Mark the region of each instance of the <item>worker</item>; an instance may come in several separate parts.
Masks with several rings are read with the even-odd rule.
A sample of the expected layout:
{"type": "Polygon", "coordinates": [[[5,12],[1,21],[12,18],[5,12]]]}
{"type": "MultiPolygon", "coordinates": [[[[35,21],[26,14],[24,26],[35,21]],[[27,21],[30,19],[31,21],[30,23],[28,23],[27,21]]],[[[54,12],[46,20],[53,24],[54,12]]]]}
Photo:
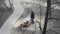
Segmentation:
{"type": "Polygon", "coordinates": [[[35,13],[32,11],[31,12],[31,23],[34,24],[35,13]]]}

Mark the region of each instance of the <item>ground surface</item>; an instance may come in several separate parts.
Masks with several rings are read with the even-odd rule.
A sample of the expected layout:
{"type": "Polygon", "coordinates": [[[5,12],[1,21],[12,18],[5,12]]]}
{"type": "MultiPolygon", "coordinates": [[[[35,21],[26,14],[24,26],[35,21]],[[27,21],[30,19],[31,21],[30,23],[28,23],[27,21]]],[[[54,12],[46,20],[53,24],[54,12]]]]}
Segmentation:
{"type": "Polygon", "coordinates": [[[8,18],[13,12],[14,11],[9,11],[5,9],[1,6],[0,7],[0,29],[1,27],[8,18]]]}
{"type": "MultiPolygon", "coordinates": [[[[50,19],[48,20],[47,31],[46,34],[60,34],[60,10],[55,9],[54,10],[52,9],[52,12],[51,12],[52,14],[51,14],[52,15],[52,19],[50,19]]],[[[36,30],[35,27],[34,27],[35,25],[32,25],[29,27],[28,28],[23,28],[23,30],[20,30],[17,27],[13,27],[18,25],[14,25],[14,26],[13,25],[11,30],[11,34],[40,34],[42,32],[40,31],[39,27],[36,27],[36,30]]],[[[0,10],[0,26],[2,26],[2,25],[12,13],[12,11],[8,11],[6,9],[2,10],[3,8],[1,8],[1,10],[0,10]]],[[[42,24],[41,25],[42,25],[42,29],[44,25],[43,24],[44,23],[44,20],[45,18],[43,18],[43,17],[45,17],[46,7],[43,6],[41,6],[41,14],[43,15],[41,17],[42,17],[42,20],[41,21],[42,21],[42,24]]],[[[17,19],[16,17],[19,17],[20,14],[19,14],[20,9],[17,9],[17,8],[19,8],[17,5],[19,5],[18,4],[14,6],[15,7],[15,9],[17,9],[17,10],[15,10],[15,12],[14,15],[17,15],[12,17],[14,17],[14,19],[12,19],[12,22],[14,20],[16,21],[15,18],[17,19]],[[16,11],[18,11],[17,13],[16,11]],[[18,11],[19,10],[19,11],[18,11]]],[[[36,15],[36,18],[40,18],[38,17],[39,16],[39,12],[36,12],[37,11],[37,9],[33,8],[33,10],[35,10],[35,13],[38,14],[36,15]]],[[[14,4],[15,4],[20,1],[19,1],[16,2],[16,1],[14,1],[15,3],[14,4]]],[[[53,5],[56,1],[53,2],[53,5]]],[[[28,14],[25,14],[25,16],[28,14]]],[[[24,19],[24,16],[22,18],[24,19]]],[[[45,0],[44,2],[46,2],[45,0]]],[[[6,31],[8,31],[8,29],[6,31]]],[[[59,0],[56,0],[59,1],[59,0]]],[[[28,12],[27,12],[29,14],[28,12]]],[[[10,21],[9,22],[10,23],[10,21]]],[[[7,26],[7,27],[9,27],[7,26]]],[[[4,30],[2,32],[4,31],[4,30]]],[[[60,4],[59,4],[60,5],[60,4]]],[[[28,8],[27,8],[28,9],[28,8]]],[[[17,23],[16,24],[17,24],[17,23]]],[[[36,25],[37,26],[37,25],[36,25]]],[[[6,28],[6,27],[5,27],[6,28]]]]}
{"type": "Polygon", "coordinates": [[[11,34],[40,34],[41,32],[40,27],[39,29],[39,24],[37,23],[32,24],[28,27],[23,28],[21,29],[17,27],[22,23],[21,20],[15,24],[11,31],[11,34]]]}

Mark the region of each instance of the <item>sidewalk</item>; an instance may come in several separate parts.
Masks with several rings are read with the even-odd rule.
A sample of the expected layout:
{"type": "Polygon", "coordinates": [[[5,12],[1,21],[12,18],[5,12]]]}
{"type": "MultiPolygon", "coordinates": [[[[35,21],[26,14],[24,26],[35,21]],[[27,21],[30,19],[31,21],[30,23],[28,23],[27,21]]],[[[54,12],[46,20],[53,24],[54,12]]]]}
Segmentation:
{"type": "Polygon", "coordinates": [[[19,18],[23,12],[23,8],[21,6],[18,1],[14,0],[14,3],[18,2],[17,3],[17,5],[14,5],[15,10],[14,11],[13,13],[7,20],[3,25],[0,30],[0,34],[10,34],[10,31],[11,29],[19,18]]]}

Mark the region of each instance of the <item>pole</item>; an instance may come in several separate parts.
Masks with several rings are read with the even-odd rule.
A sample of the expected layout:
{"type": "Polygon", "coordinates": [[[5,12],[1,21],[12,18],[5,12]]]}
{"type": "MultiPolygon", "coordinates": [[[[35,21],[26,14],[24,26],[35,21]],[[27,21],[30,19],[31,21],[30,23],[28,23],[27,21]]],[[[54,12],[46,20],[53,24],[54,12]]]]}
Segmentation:
{"type": "Polygon", "coordinates": [[[45,21],[43,30],[42,34],[46,34],[46,30],[48,21],[48,15],[50,8],[49,10],[50,6],[51,0],[47,0],[47,8],[46,12],[45,21]]]}
{"type": "Polygon", "coordinates": [[[51,0],[49,2],[49,14],[48,18],[51,19],[51,0]]]}

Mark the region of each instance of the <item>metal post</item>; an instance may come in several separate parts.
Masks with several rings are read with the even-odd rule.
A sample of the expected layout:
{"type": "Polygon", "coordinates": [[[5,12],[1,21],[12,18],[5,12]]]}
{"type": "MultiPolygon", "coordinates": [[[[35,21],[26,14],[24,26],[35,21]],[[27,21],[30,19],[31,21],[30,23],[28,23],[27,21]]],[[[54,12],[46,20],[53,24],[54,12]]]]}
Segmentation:
{"type": "Polygon", "coordinates": [[[44,26],[42,34],[46,34],[46,30],[48,21],[48,14],[50,9],[48,8],[50,8],[50,4],[51,0],[47,0],[47,7],[46,14],[44,26]]]}
{"type": "Polygon", "coordinates": [[[49,2],[49,14],[48,12],[49,16],[48,18],[51,19],[51,0],[49,2]]]}

